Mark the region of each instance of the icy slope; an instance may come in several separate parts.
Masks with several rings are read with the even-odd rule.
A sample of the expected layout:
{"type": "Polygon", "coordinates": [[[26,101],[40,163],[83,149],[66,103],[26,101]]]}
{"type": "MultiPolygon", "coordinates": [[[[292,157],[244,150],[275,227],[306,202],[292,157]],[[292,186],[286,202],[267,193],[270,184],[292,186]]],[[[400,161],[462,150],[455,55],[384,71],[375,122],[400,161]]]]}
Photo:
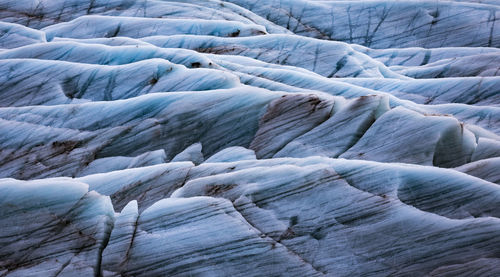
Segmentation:
{"type": "Polygon", "coordinates": [[[500,276],[500,33],[500,5],[494,0],[427,1],[289,0],[272,1],[220,0],[161,1],[155,0],[3,0],[0,7],[0,276],[500,276]]]}

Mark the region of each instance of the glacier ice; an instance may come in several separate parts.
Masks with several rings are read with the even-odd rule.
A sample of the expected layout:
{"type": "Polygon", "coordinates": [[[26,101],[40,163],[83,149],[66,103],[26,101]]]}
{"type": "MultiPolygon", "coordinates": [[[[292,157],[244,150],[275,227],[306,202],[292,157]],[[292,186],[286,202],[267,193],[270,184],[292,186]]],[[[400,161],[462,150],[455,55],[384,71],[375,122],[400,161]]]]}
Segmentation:
{"type": "Polygon", "coordinates": [[[238,22],[223,20],[181,19],[159,19],[143,17],[125,17],[95,16],[82,16],[72,21],[53,25],[42,29],[46,34],[48,41],[54,37],[87,38],[112,37],[123,36],[134,38],[146,37],[160,33],[167,35],[184,34],[210,35],[217,36],[243,36],[265,34],[266,32],[264,26],[253,24],[245,24],[238,22]]]}
{"type": "Polygon", "coordinates": [[[494,0],[398,1],[376,0],[271,0],[267,1],[221,0],[3,0],[0,5],[0,276],[485,276],[500,276],[500,48],[500,3],[494,0]]]}
{"type": "Polygon", "coordinates": [[[93,275],[99,273],[100,255],[106,243],[114,223],[114,211],[109,197],[88,190],[87,184],[73,180],[46,180],[22,181],[11,179],[1,179],[0,184],[1,226],[0,253],[2,269],[7,269],[7,276],[55,276],[59,274],[66,275],[93,275]]]}
{"type": "Polygon", "coordinates": [[[43,42],[46,42],[46,37],[44,32],[26,27],[22,25],[0,21],[1,38],[0,39],[0,47],[3,49],[16,48],[22,46],[43,42]]]}

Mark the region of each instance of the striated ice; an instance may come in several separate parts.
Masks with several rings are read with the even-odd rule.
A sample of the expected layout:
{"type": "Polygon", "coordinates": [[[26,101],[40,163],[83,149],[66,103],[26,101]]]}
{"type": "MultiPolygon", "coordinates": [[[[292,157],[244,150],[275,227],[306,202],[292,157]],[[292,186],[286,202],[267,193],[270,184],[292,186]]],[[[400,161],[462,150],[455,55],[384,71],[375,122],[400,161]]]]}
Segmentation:
{"type": "Polygon", "coordinates": [[[28,28],[22,25],[0,21],[0,48],[16,48],[21,46],[33,44],[35,43],[46,42],[46,38],[45,33],[34,29],[28,28]]]}
{"type": "Polygon", "coordinates": [[[1,179],[0,184],[1,227],[0,232],[0,266],[8,271],[7,276],[55,276],[59,274],[63,275],[94,275],[99,273],[100,267],[101,252],[105,245],[113,226],[114,218],[113,208],[109,197],[100,195],[94,191],[88,191],[88,185],[74,180],[57,180],[53,179],[30,181],[21,181],[10,179],[1,179]]]}
{"type": "Polygon", "coordinates": [[[90,175],[78,178],[78,180],[89,185],[89,189],[94,190],[104,195],[109,195],[113,204],[116,209],[121,209],[130,201],[137,200],[139,205],[140,210],[143,210],[158,200],[169,197],[172,192],[183,185],[187,180],[189,172],[194,165],[192,162],[176,162],[165,164],[165,163],[152,166],[134,168],[90,175]]]}
{"type": "Polygon", "coordinates": [[[491,182],[500,185],[500,171],[498,170],[500,167],[500,157],[494,157],[496,158],[484,159],[466,164],[456,168],[456,170],[472,175],[491,182]]]}
{"type": "Polygon", "coordinates": [[[365,133],[356,144],[339,157],[343,158],[364,159],[389,162],[400,162],[447,167],[451,167],[463,164],[469,161],[476,146],[475,137],[473,133],[469,131],[454,118],[443,116],[421,115],[399,107],[382,115],[365,133]],[[388,157],[382,153],[398,153],[388,157]],[[416,129],[420,131],[411,131],[416,129]],[[424,120],[418,119],[427,118],[424,120]]]}
{"type": "Polygon", "coordinates": [[[333,110],[333,115],[327,120],[320,124],[310,131],[298,137],[289,143],[274,155],[274,157],[285,157],[289,156],[298,157],[304,157],[317,155],[331,157],[337,157],[352,147],[361,137],[376,119],[389,109],[387,98],[378,96],[368,96],[346,101],[336,101],[333,110]]]}
{"type": "Polygon", "coordinates": [[[157,46],[167,48],[184,48],[193,49],[203,53],[246,56],[266,62],[300,67],[327,77],[344,77],[348,76],[373,77],[379,77],[400,78],[400,76],[389,70],[380,62],[370,59],[363,54],[353,50],[349,44],[339,42],[318,40],[304,37],[282,34],[272,34],[260,37],[228,38],[180,35],[174,36],[158,36],[146,37],[141,40],[157,46]]]}
{"type": "Polygon", "coordinates": [[[499,28],[495,28],[497,22],[495,19],[500,11],[500,5],[485,5],[467,2],[440,1],[417,1],[413,0],[397,1],[320,1],[298,0],[271,0],[256,6],[253,2],[243,0],[229,0],[250,10],[263,17],[298,34],[312,37],[342,41],[378,48],[423,47],[427,48],[449,46],[479,46],[498,47],[500,43],[499,28]],[[485,21],[477,20],[484,17],[485,21]]]}
{"type": "Polygon", "coordinates": [[[133,38],[137,38],[162,34],[169,35],[182,34],[189,34],[223,36],[245,36],[263,34],[267,33],[265,28],[259,25],[251,24],[244,24],[237,22],[213,20],[189,19],[160,19],[133,17],[89,16],[82,16],[72,21],[53,25],[42,29],[47,35],[47,40],[51,41],[53,37],[88,38],[111,37],[124,36],[133,38]]]}
{"type": "Polygon", "coordinates": [[[216,153],[204,161],[208,163],[221,162],[230,162],[248,160],[254,160],[256,159],[256,155],[254,151],[243,147],[237,146],[233,146],[235,147],[229,147],[222,150],[216,153]]]}
{"type": "Polygon", "coordinates": [[[310,265],[281,245],[262,235],[260,231],[247,222],[235,209],[230,201],[221,198],[199,197],[182,199],[170,198],[159,201],[137,216],[133,204],[127,206],[117,220],[118,225],[111,235],[108,248],[104,251],[103,269],[116,276],[132,274],[137,276],[156,275],[210,274],[238,276],[245,276],[257,266],[269,274],[280,274],[284,269],[288,274],[297,275],[317,276],[319,275],[310,265]],[[224,255],[219,254],[217,249],[228,249],[224,255]],[[198,235],[201,229],[205,235],[198,235]],[[126,249],[133,243],[131,248],[126,249]],[[136,218],[134,223],[134,214],[136,218]]]}
{"type": "Polygon", "coordinates": [[[485,159],[493,157],[499,157],[500,155],[500,143],[498,140],[480,137],[478,140],[478,145],[471,158],[473,162],[478,160],[485,159]]]}
{"type": "Polygon", "coordinates": [[[204,159],[202,151],[202,144],[198,142],[188,147],[174,157],[171,161],[172,162],[191,161],[196,164],[197,164],[203,163],[204,159]]]}
{"type": "Polygon", "coordinates": [[[238,81],[234,75],[208,69],[187,69],[183,66],[175,65],[162,59],[156,59],[129,64],[112,66],[104,65],[83,65],[79,63],[72,63],[68,62],[24,59],[7,59],[0,61],[0,70],[8,70],[10,74],[0,77],[1,84],[0,86],[2,99],[0,105],[7,106],[51,105],[72,103],[72,99],[86,99],[96,101],[106,101],[124,99],[148,93],[163,91],[193,91],[234,87],[238,81]],[[31,79],[24,78],[25,74],[31,74],[31,79]],[[23,93],[13,93],[21,90],[23,93]]]}
{"type": "Polygon", "coordinates": [[[3,0],[0,5],[0,276],[416,276],[491,277],[500,275],[500,95],[500,2],[493,0],[399,1],[235,0],[3,0]]]}
{"type": "Polygon", "coordinates": [[[88,164],[86,167],[76,174],[78,176],[83,176],[98,173],[110,172],[112,171],[147,166],[165,163],[166,161],[166,155],[165,150],[161,149],[144,153],[135,157],[118,156],[96,159],[88,164]]]}

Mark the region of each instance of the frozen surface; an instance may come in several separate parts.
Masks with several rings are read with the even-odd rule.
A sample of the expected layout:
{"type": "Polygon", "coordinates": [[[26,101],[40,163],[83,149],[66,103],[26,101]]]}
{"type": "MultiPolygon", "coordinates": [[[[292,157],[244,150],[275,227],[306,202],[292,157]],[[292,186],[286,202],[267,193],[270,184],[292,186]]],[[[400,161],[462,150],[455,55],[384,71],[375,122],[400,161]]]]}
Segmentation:
{"type": "Polygon", "coordinates": [[[377,0],[227,0],[137,0],[0,0],[0,276],[428,276],[500,276],[500,16],[500,2],[493,0],[399,1],[377,0]]]}
{"type": "Polygon", "coordinates": [[[114,218],[114,212],[109,197],[101,195],[93,191],[88,191],[88,185],[71,179],[57,179],[29,181],[20,181],[12,179],[1,179],[0,184],[1,225],[0,234],[0,246],[1,267],[8,270],[7,276],[55,276],[59,274],[64,275],[93,275],[99,273],[101,254],[113,226],[114,218]]]}
{"type": "Polygon", "coordinates": [[[220,36],[243,36],[265,34],[265,27],[253,24],[243,24],[239,22],[228,21],[192,19],[159,19],[136,17],[87,16],[82,16],[72,21],[59,24],[52,25],[43,29],[47,35],[47,39],[50,40],[55,37],[86,38],[112,37],[123,36],[134,38],[143,37],[159,34],[169,35],[182,34],[190,34],[220,36]]]}
{"type": "Polygon", "coordinates": [[[3,20],[0,24],[0,48],[14,48],[31,44],[42,42],[46,42],[46,37],[45,33],[34,29],[28,28],[22,25],[11,23],[3,22],[3,20]]]}

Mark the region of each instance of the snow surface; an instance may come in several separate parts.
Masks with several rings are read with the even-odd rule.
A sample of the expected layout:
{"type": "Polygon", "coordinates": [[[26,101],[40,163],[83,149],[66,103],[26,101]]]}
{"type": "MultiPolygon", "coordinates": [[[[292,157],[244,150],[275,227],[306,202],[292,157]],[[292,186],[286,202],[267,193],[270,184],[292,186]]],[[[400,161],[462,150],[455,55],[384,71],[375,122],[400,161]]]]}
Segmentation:
{"type": "Polygon", "coordinates": [[[0,2],[0,276],[485,276],[500,276],[500,25],[500,3],[495,0],[367,0],[271,0],[267,1],[221,0],[5,0],[0,2]]]}

